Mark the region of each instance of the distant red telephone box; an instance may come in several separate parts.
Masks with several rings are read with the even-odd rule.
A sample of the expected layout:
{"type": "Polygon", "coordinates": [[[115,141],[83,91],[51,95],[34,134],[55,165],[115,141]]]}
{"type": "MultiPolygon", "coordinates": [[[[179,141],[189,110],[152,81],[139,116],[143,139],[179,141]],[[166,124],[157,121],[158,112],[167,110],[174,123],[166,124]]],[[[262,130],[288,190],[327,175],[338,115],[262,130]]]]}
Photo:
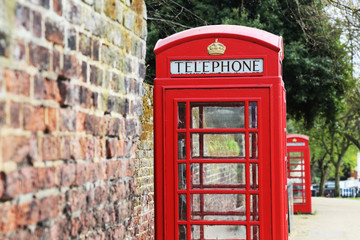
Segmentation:
{"type": "Polygon", "coordinates": [[[238,26],[220,25],[196,28],[178,33],[159,41],[155,47],[156,61],[156,77],[154,81],[155,161],[155,228],[156,240],[208,240],[212,239],[283,240],[288,239],[287,222],[286,164],[285,93],[281,74],[283,57],[282,38],[261,30],[238,26]]]}
{"type": "Polygon", "coordinates": [[[287,137],[287,147],[288,169],[288,177],[293,183],[294,213],[312,213],[311,200],[311,175],[310,158],[309,141],[309,137],[304,135],[296,134],[288,134],[287,137]]]}

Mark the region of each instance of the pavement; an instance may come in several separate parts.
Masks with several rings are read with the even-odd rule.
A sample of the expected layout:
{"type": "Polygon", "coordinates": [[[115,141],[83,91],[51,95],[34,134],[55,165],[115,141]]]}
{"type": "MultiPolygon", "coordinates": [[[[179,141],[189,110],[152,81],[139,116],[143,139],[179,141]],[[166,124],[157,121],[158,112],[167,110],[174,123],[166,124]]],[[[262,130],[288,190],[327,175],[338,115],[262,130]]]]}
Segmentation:
{"type": "Polygon", "coordinates": [[[304,214],[294,215],[293,227],[288,240],[360,240],[360,199],[342,198],[332,198],[312,197],[312,210],[313,214],[304,214]]]}

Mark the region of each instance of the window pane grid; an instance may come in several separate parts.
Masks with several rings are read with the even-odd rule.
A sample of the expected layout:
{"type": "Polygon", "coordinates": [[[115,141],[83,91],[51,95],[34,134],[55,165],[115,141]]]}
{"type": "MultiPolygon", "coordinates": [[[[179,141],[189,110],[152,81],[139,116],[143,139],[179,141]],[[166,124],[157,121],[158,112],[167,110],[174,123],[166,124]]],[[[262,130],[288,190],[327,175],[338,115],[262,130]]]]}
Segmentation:
{"type": "MultiPolygon", "coordinates": [[[[254,221],[254,215],[259,208],[259,192],[257,188],[252,187],[255,183],[251,179],[250,172],[254,163],[258,164],[258,152],[259,147],[258,138],[258,122],[257,102],[252,102],[251,103],[252,107],[256,103],[256,110],[254,107],[249,115],[249,101],[243,101],[244,113],[244,122],[242,128],[204,128],[203,122],[205,104],[199,107],[197,111],[199,122],[194,125],[195,118],[192,117],[193,109],[190,100],[180,106],[186,109],[186,119],[181,122],[185,122],[186,128],[182,128],[184,123],[177,123],[178,129],[175,130],[175,134],[184,133],[186,146],[185,148],[186,156],[181,158],[176,159],[178,176],[176,176],[178,184],[178,190],[174,192],[178,196],[182,196],[186,195],[186,220],[178,218],[177,223],[177,228],[179,239],[205,239],[207,233],[211,235],[208,229],[215,229],[210,226],[219,226],[219,230],[228,225],[237,225],[243,229],[243,239],[259,239],[259,227],[260,221],[254,221]],[[197,140],[202,143],[207,140],[207,134],[218,134],[219,137],[222,132],[227,136],[230,134],[245,134],[240,141],[243,141],[242,155],[236,145],[228,139],[227,144],[231,149],[235,149],[230,156],[224,156],[220,153],[219,156],[210,156],[208,149],[204,149],[203,143],[198,145],[198,151],[195,159],[193,155],[194,142],[192,140],[193,134],[198,134],[197,140]],[[245,172],[245,183],[226,184],[226,182],[219,181],[212,185],[206,183],[206,169],[204,164],[244,164],[245,172]],[[211,212],[204,209],[203,198],[204,194],[217,194],[242,194],[244,198],[244,211],[211,212]],[[198,219],[192,219],[192,195],[198,194],[201,202],[199,212],[193,211],[197,215],[203,215],[198,219]],[[195,185],[192,181],[194,164],[199,165],[199,183],[195,185]],[[194,225],[200,229],[199,238],[193,238],[194,225]],[[234,220],[223,221],[222,217],[236,216],[240,219],[234,220]],[[178,170],[185,167],[185,175],[179,175],[184,173],[178,170]],[[186,186],[181,185],[185,177],[186,186]],[[254,196],[256,196],[256,203],[252,203],[254,196]],[[229,190],[230,189],[242,189],[240,190],[229,190]],[[196,186],[196,190],[191,188],[196,186]],[[241,218],[238,216],[244,216],[245,218],[241,218]],[[238,154],[240,156],[231,156],[238,154]],[[210,215],[210,218],[205,217],[210,215]],[[256,116],[254,114],[255,110],[256,116]]],[[[260,180],[257,171],[254,177],[256,183],[260,180]]],[[[180,114],[182,110],[180,109],[176,114],[180,114]]],[[[225,147],[220,145],[220,149],[225,147]]],[[[217,104],[214,104],[216,110],[217,104]]]]}
{"type": "Polygon", "coordinates": [[[292,152],[288,152],[288,157],[289,161],[288,166],[288,178],[293,180],[293,190],[294,204],[305,204],[306,200],[305,195],[305,171],[304,152],[300,151],[294,151],[292,152]]]}

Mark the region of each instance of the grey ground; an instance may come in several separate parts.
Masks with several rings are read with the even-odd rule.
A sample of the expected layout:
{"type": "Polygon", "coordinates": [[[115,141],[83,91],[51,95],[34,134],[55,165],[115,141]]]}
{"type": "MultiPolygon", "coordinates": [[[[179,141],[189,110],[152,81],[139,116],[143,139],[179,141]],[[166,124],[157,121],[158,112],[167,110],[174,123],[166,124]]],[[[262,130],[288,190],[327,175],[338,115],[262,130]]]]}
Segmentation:
{"type": "Polygon", "coordinates": [[[289,236],[289,240],[360,240],[360,199],[338,198],[320,198],[316,197],[312,199],[312,215],[294,215],[294,222],[292,230],[289,236]]]}

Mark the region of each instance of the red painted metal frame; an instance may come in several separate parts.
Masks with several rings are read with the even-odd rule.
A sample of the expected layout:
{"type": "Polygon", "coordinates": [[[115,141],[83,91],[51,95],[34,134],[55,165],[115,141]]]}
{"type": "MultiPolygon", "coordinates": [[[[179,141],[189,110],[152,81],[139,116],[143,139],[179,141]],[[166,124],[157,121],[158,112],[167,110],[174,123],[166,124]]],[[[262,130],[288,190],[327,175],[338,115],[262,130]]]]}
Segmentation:
{"type": "MultiPolygon", "coordinates": [[[[250,211],[246,211],[247,220],[242,222],[216,221],[210,225],[234,224],[255,225],[260,225],[260,240],[288,240],[287,220],[286,167],[286,122],[284,85],[281,77],[283,53],[281,37],[255,29],[237,26],[228,26],[222,25],[196,28],[176,34],[158,42],[155,48],[157,69],[157,77],[155,81],[154,96],[155,186],[155,236],[157,240],[164,240],[175,239],[178,232],[176,224],[180,223],[177,209],[178,201],[174,199],[176,193],[231,193],[248,194],[246,198],[247,210],[250,204],[249,183],[249,174],[246,175],[246,190],[215,189],[177,190],[177,163],[182,162],[188,164],[193,163],[246,163],[246,172],[248,172],[250,162],[255,162],[260,160],[227,158],[209,159],[197,159],[177,160],[176,132],[186,132],[187,158],[189,158],[190,132],[244,132],[248,135],[248,129],[190,129],[189,125],[185,130],[177,130],[175,124],[177,113],[175,104],[180,101],[188,102],[247,101],[257,98],[261,106],[258,113],[268,118],[258,117],[259,127],[258,133],[259,143],[259,158],[262,158],[266,167],[259,169],[259,190],[252,192],[260,194],[260,222],[250,221],[250,211]],[[175,76],[170,74],[170,60],[199,59],[230,59],[230,57],[242,59],[247,58],[264,58],[264,74],[245,74],[222,76],[218,74],[182,76],[175,76]],[[225,54],[221,56],[209,56],[206,51],[207,46],[213,42],[216,38],[227,47],[225,54]]],[[[190,186],[190,172],[187,168],[187,186],[190,186]]],[[[198,220],[198,224],[209,224],[209,221],[198,220]]],[[[247,232],[247,239],[251,239],[249,226],[247,232]]],[[[192,215],[188,206],[187,219],[192,215]]],[[[187,202],[191,203],[190,194],[187,194],[187,202]]],[[[187,239],[191,239],[189,227],[187,239]]],[[[246,158],[250,152],[246,147],[246,158]]],[[[190,115],[188,108],[187,115],[188,120],[190,115]]],[[[189,221],[182,221],[189,226],[189,221]]]]}
{"type": "MultiPolygon", "coordinates": [[[[287,143],[294,143],[299,145],[297,146],[287,146],[288,160],[288,177],[290,180],[298,177],[290,177],[291,172],[301,173],[301,178],[302,184],[294,184],[294,192],[302,192],[302,197],[298,199],[303,201],[300,203],[294,203],[294,213],[300,212],[303,213],[312,213],[311,194],[311,173],[310,156],[309,141],[309,137],[304,135],[298,134],[288,134],[287,137],[287,143]],[[296,159],[301,159],[301,170],[295,171],[290,169],[294,164],[290,164],[290,153],[299,153],[301,157],[293,157],[296,159]],[[301,185],[301,191],[296,189],[301,185]]],[[[294,201],[296,198],[294,193],[294,195],[294,201]]]]}

